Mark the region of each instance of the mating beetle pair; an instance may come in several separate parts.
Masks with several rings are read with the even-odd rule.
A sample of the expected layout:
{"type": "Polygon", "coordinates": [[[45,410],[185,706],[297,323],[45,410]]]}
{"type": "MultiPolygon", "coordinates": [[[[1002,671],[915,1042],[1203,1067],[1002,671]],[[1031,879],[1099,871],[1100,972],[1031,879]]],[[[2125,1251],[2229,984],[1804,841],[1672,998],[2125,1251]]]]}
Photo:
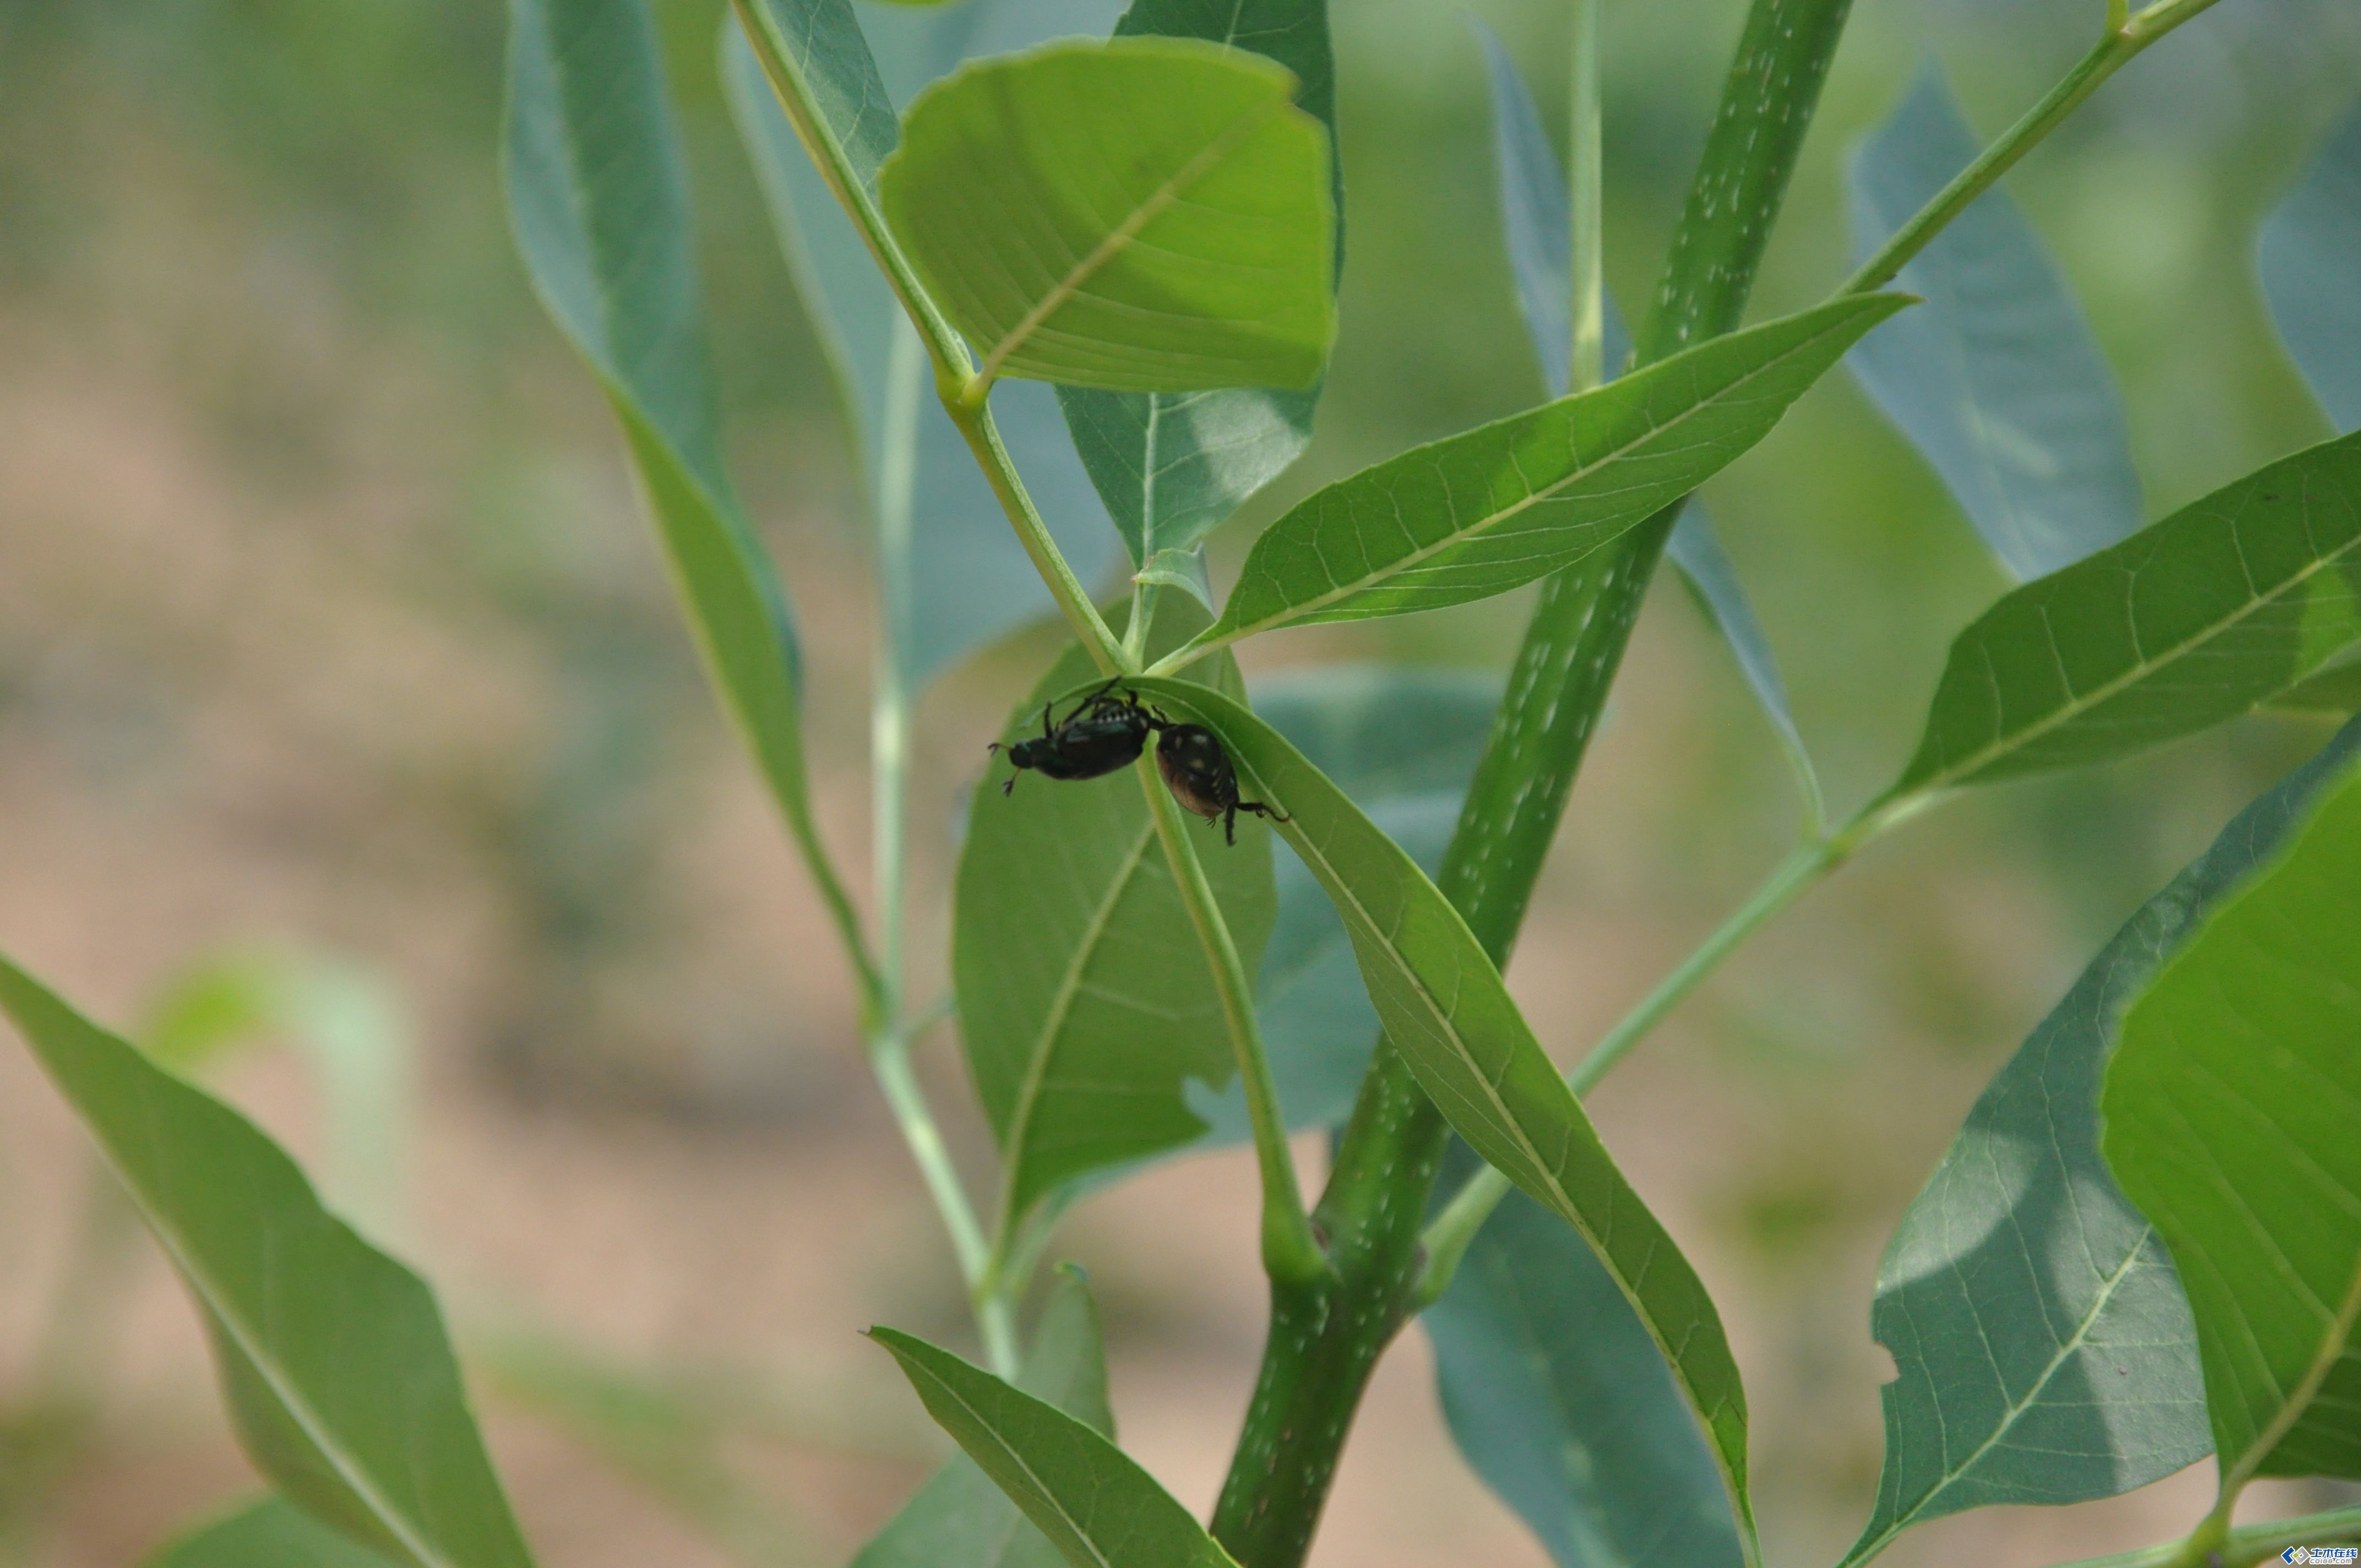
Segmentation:
{"type": "MultiPolygon", "coordinates": [[[[1063,721],[1053,721],[1052,705],[1044,705],[1041,735],[988,749],[1005,751],[1017,771],[1038,771],[1053,780],[1076,781],[1101,777],[1130,764],[1141,755],[1150,733],[1158,733],[1158,768],[1175,798],[1184,808],[1211,821],[1223,820],[1226,841],[1235,845],[1235,817],[1241,811],[1281,822],[1290,819],[1266,804],[1240,799],[1235,769],[1216,737],[1202,726],[1175,723],[1129,693],[1115,693],[1120,677],[1082,696],[1063,721]]],[[[1004,795],[1013,791],[1015,773],[1003,785],[1004,795]]]]}

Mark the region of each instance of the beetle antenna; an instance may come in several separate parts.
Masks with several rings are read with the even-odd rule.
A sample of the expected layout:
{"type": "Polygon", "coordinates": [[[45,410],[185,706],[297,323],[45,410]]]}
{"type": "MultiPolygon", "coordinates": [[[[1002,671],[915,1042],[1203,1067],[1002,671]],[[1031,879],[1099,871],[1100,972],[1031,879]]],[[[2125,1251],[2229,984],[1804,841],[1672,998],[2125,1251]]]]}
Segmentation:
{"type": "Polygon", "coordinates": [[[1003,790],[1004,797],[1011,796],[1017,775],[1014,771],[1003,784],[1003,790]]]}

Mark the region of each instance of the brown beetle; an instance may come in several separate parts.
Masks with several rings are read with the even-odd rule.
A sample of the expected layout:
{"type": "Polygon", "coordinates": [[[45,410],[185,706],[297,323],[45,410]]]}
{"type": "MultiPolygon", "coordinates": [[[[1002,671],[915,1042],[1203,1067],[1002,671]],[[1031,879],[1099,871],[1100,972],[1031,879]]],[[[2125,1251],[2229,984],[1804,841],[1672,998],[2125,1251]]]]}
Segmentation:
{"type": "Polygon", "coordinates": [[[1291,819],[1264,803],[1240,800],[1235,768],[1212,731],[1193,724],[1175,724],[1163,728],[1155,751],[1159,768],[1173,796],[1184,808],[1210,821],[1222,820],[1227,843],[1235,845],[1235,817],[1241,811],[1282,823],[1291,819]]]}

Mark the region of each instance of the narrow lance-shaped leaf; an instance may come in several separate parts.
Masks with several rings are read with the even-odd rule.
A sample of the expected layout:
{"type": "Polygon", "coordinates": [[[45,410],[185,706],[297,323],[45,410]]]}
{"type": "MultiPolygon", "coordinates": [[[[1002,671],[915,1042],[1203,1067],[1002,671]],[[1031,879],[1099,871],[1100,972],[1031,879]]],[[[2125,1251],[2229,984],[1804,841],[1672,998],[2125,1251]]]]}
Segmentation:
{"type": "Polygon", "coordinates": [[[1320,374],[1334,331],[1333,227],[1326,137],[1318,123],[1292,105],[1292,76],[1258,56],[1180,39],[1118,38],[1101,45],[1069,41],[967,66],[920,95],[906,115],[903,144],[880,172],[880,200],[888,223],[947,316],[977,347],[984,378],[1008,374],[1118,390],[1154,391],[1230,386],[1308,387],[1320,374]]]}
{"type": "Polygon", "coordinates": [[[1875,1508],[1847,1563],[1865,1563],[1912,1526],[1984,1505],[2068,1503],[2116,1495],[2150,1483],[2203,1456],[2211,1446],[2193,1325],[2180,1281],[2153,1228],[2116,1185],[2099,1151],[2099,1084],[2125,1007],[2166,959],[2268,858],[2361,749],[2361,726],[2349,726],[2326,749],[2241,811],[2207,850],[2131,917],[1992,1082],[1898,1228],[1881,1266],[1872,1334],[1894,1355],[1898,1376],[1883,1389],[1886,1453],[1875,1508]]]}
{"type": "MultiPolygon", "coordinates": [[[[854,1558],[851,1568],[1055,1568],[1064,1558],[972,1459],[962,1453],[948,1461],[854,1558]]],[[[1097,1310],[1078,1269],[1062,1273],[1041,1314],[1016,1386],[1111,1441],[1115,1433],[1108,1400],[1104,1349],[1097,1310]]]]}
{"type": "MultiPolygon", "coordinates": [[[[812,164],[738,23],[724,19],[723,80],[802,300],[838,378],[876,527],[889,507],[907,532],[903,576],[877,586],[888,601],[904,681],[917,687],[981,646],[1049,610],[1052,601],[972,455],[939,402],[922,345],[855,227],[812,164]]],[[[1014,381],[995,389],[992,405],[1004,443],[1061,550],[1084,583],[1103,583],[1117,565],[1118,545],[1067,432],[1051,389],[1014,381]]],[[[921,31],[907,51],[931,57],[930,36],[966,40],[982,21],[1020,8],[1005,0],[974,0],[954,10],[913,16],[921,31]]],[[[888,119],[868,139],[890,151],[899,129],[888,119]]],[[[885,84],[873,81],[862,91],[884,103],[885,84]]],[[[1039,17],[1041,27],[1055,27],[1063,16],[1039,17]]],[[[863,55],[855,64],[877,71],[863,55]]]]}
{"type": "Polygon", "coordinates": [[[2325,443],[2264,467],[2116,545],[2005,596],[1955,640],[1918,749],[1888,798],[2112,760],[2203,729],[2280,694],[2324,665],[2361,637],[2361,434],[2325,443]]]}
{"type": "Polygon", "coordinates": [[[842,925],[855,918],[826,867],[809,810],[802,749],[796,652],[780,587],[742,513],[722,461],[719,411],[698,303],[686,175],[653,24],[642,0],[511,0],[505,163],[512,228],[542,302],[598,376],[621,424],[696,640],[716,685],[842,925]]]}
{"type": "Polygon", "coordinates": [[[170,1542],[148,1559],[145,1568],[392,1568],[390,1559],[356,1542],[284,1500],[273,1498],[255,1503],[224,1519],[201,1527],[170,1542]]]}
{"type": "MultiPolygon", "coordinates": [[[[1482,673],[1396,665],[1324,664],[1279,673],[1257,683],[1257,710],[1432,876],[1439,867],[1499,699],[1500,682],[1482,673]]],[[[1277,859],[1277,914],[1256,986],[1257,1021],[1287,1124],[1292,1128],[1333,1126],[1348,1116],[1381,1026],[1361,978],[1349,934],[1317,880],[1291,852],[1277,859]]],[[[1235,1084],[1220,1099],[1200,1094],[1191,1103],[1212,1129],[1201,1145],[1243,1141],[1251,1134],[1243,1090],[1235,1084]]]]}
{"type": "Polygon", "coordinates": [[[2266,296],[2281,337],[2330,419],[2341,432],[2361,428],[2361,108],[2356,108],[2333,127],[2289,197],[2263,225],[2257,264],[2266,296]]]}
{"type": "Polygon", "coordinates": [[[1766,435],[1788,406],[1871,327],[1908,302],[1902,295],[1851,297],[1711,342],[1611,383],[1405,453],[1318,491],[1275,521],[1254,543],[1223,616],[1205,641],[1227,641],[1276,628],[1432,609],[1503,593],[1582,559],[1685,495],[1766,435]]]}
{"type": "MultiPolygon", "coordinates": [[[[1057,395],[1081,455],[1137,563],[1199,542],[1294,461],[1308,444],[1320,388],[1302,390],[1237,387],[1189,392],[1124,393],[1060,387],[1057,395]]],[[[1296,103],[1323,126],[1334,146],[1334,71],[1325,0],[1137,0],[1117,24],[1117,35],[1192,38],[1260,54],[1289,69],[1296,78],[1296,103]]],[[[1342,181],[1334,181],[1341,234],[1342,181]]]]}
{"type": "Polygon", "coordinates": [[[1290,816],[1279,830],[1323,886],[1345,923],[1385,1032],[1452,1125],[1477,1152],[1576,1230],[1601,1259],[1645,1326],[1708,1436],[1753,1563],[1752,1511],[1746,1490],[1746,1412],[1738,1370],[1711,1299],[1672,1240],[1618,1169],[1577,1100],[1531,1033],[1494,967],[1456,911],[1406,854],[1267,724],[1218,693],[1166,679],[1134,682],[1141,695],[1174,716],[1202,723],[1215,734],[1236,769],[1240,792],[1290,816]]]}
{"type": "MultiPolygon", "coordinates": [[[[1232,1080],[1235,1061],[1213,980],[1161,851],[1139,781],[1129,767],[1082,783],[1015,773],[1003,757],[983,771],[972,795],[954,887],[953,972],[969,1067],[1003,1156],[1002,1234],[1011,1235],[1046,1196],[1080,1178],[1194,1142],[1206,1125],[1188,1102],[1191,1080],[1217,1091],[1232,1080]]],[[[1274,898],[1268,832],[1242,824],[1237,845],[1205,856],[1205,867],[1244,962],[1257,963],[1271,926],[1274,898]]],[[[1040,735],[1043,703],[1085,686],[1093,667],[1079,647],[1071,649],[1011,717],[1004,741],[1040,735]]],[[[1151,649],[1169,650],[1205,623],[1204,612],[1182,595],[1160,595],[1151,649]]],[[[1243,690],[1226,657],[1203,672],[1235,693],[1243,690]]]]}
{"type": "MultiPolygon", "coordinates": [[[[1571,206],[1567,184],[1527,87],[1507,50],[1488,26],[1470,17],[1486,54],[1491,90],[1495,148],[1506,246],[1523,316],[1550,394],[1563,398],[1571,387],[1571,206]]],[[[1814,820],[1821,814],[1817,778],[1793,718],[1784,683],[1766,638],[1700,503],[1691,500],[1673,529],[1665,550],[1705,615],[1729,646],[1794,769],[1814,820]]],[[[1611,297],[1604,301],[1604,360],[1611,375],[1629,361],[1631,345],[1619,312],[1611,297]]]]}
{"type": "MultiPolygon", "coordinates": [[[[2017,579],[2043,576],[2125,537],[2141,523],[2141,501],[2121,399],[2114,377],[2069,284],[2006,193],[1996,188],[1979,197],[1905,268],[1898,283],[1927,304],[1856,347],[1848,361],[1871,397],[1933,466],[1986,543],[2017,579]]],[[[1929,65],[1857,157],[1850,178],[1855,250],[1864,259],[1949,182],[1982,150],[1936,66],[1929,65]]]]}
{"type": "Polygon", "coordinates": [[[1074,1568],[1235,1568],[1229,1556],[1156,1480],[1092,1426],[935,1346],[892,1329],[877,1328],[871,1335],[894,1355],[932,1416],[1074,1568]]]}
{"type": "Polygon", "coordinates": [[[2215,912],[2131,1008],[2103,1088],[2104,1154],[2126,1192],[2154,1222],[2177,1264],[2193,1310],[2224,1498],[2257,1475],[2361,1476],[2361,1354],[2354,1342],[2361,1294],[2361,775],[2347,770],[2278,861],[2215,912]]]}
{"type": "Polygon", "coordinates": [[[0,959],[1,1007],[100,1146],[204,1313],[232,1415],[249,1455],[278,1489],[354,1538],[413,1568],[525,1568],[532,1561],[490,1466],[467,1404],[439,1310],[425,1283],[325,1211],[295,1164],[240,1114],[158,1067],[132,1045],[95,1026],[5,959],[0,959]]]}

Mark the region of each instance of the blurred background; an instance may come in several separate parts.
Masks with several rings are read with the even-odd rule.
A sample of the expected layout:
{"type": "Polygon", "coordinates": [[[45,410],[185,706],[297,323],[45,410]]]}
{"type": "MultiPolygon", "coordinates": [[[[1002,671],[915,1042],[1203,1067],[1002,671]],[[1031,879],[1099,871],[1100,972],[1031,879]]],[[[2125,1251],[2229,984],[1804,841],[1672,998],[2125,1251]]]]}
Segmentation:
{"type": "MultiPolygon", "coordinates": [[[[213,1076],[443,1288],[527,1530],[552,1566],[840,1563],[944,1449],[861,1327],[882,1320],[965,1343],[955,1269],[861,1063],[849,987],[817,901],[699,679],[598,394],[533,302],[508,242],[495,157],[504,15],[481,0],[0,0],[0,945],[110,1024],[158,1036],[229,995],[224,1036],[315,1047],[217,1057],[213,1076]]],[[[1869,1299],[1883,1243],[1980,1087],[2114,927],[2326,728],[2260,718],[2125,766],[1968,797],[1884,841],[1748,949],[1595,1097],[1602,1130],[1716,1290],[1751,1385],[1765,1535],[1777,1564],[1830,1562],[1864,1517],[1881,1452],[1869,1299]]],[[[2329,432],[2272,334],[2253,276],[2255,229],[2361,83],[2361,13],[2346,0],[2227,0],[2119,76],[2009,182],[2075,282],[2123,384],[2150,518],[2329,432]]],[[[217,1411],[194,1321],[144,1240],[125,1239],[82,1136],[21,1050],[0,1047],[0,1563],[112,1568],[254,1484],[217,1411]]],[[[1334,0],[1351,242],[1335,367],[1308,456],[1214,541],[1217,581],[1262,522],[1318,482],[1541,397],[1499,239],[1482,59],[1463,11],[1418,0],[1334,0]]],[[[1740,898],[1790,841],[1797,812],[1769,733],[1712,632],[1669,587],[1646,615],[1510,977],[1545,1043],[1570,1060],[1740,898]]],[[[2006,584],[1929,471],[1839,376],[1706,493],[1776,648],[1839,810],[1883,784],[1909,749],[1949,637],[2006,584]]],[[[856,869],[866,839],[866,608],[853,478],[836,408],[715,82],[719,0],[657,0],[689,135],[734,460],[799,608],[822,826],[856,869]]],[[[1079,1211],[1058,1250],[1087,1264],[1105,1309],[1126,1445],[1201,1511],[1216,1490],[1261,1343],[1251,1162],[1239,1152],[1173,1162],[1079,1211]]],[[[1755,299],[1758,317],[1816,301],[1845,269],[1843,160],[1932,53],[1986,135],[2048,85],[2096,33],[2102,0],[1861,0],[1755,299]]],[[[1433,1408],[1429,1355],[1408,1333],[1372,1389],[1313,1560],[1326,1568],[1540,1567],[1543,1552],[1460,1466],[1433,1408]]],[[[1626,302],[1644,299],[1738,31],[1741,0],[1609,6],[1609,277],[1626,302]]],[[[932,688],[914,787],[919,989],[939,984],[951,825],[989,734],[1056,645],[1045,632],[1000,646],[932,688]]],[[[1967,1515],[1906,1538],[1888,1562],[2034,1564],[2178,1535],[2211,1497],[2189,1474],[2112,1504],[1967,1515]]],[[[1522,620],[1518,599],[1256,643],[1246,666],[1367,656],[1498,669],[1522,620]]],[[[1565,88],[1565,21],[1550,0],[1482,0],[1556,125],[1565,88]]],[[[926,1069],[972,1173],[989,1162],[953,1046],[939,1035],[926,1069]]]]}

